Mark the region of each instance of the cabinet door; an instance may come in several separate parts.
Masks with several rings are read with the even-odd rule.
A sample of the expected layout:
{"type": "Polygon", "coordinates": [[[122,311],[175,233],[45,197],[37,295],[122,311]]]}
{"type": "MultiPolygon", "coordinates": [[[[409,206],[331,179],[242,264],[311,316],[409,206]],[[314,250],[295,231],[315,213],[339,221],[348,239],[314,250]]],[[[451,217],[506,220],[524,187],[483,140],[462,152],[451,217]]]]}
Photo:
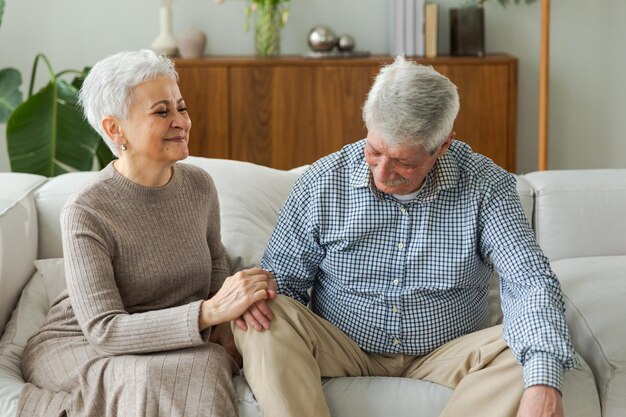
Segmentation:
{"type": "Polygon", "coordinates": [[[316,67],[315,72],[316,135],[314,139],[317,144],[314,160],[336,151],[345,145],[363,138],[368,134],[362,116],[362,108],[375,76],[379,69],[379,65],[368,65],[345,65],[323,66],[316,67]]]}
{"type": "Polygon", "coordinates": [[[321,157],[338,150],[344,145],[363,138],[366,133],[361,115],[361,108],[378,67],[370,65],[353,66],[333,65],[324,66],[312,65],[308,66],[274,66],[236,67],[231,68],[232,158],[270,166],[281,169],[288,169],[313,162],[321,157]]]}
{"type": "Polygon", "coordinates": [[[315,151],[315,142],[311,140],[315,126],[314,103],[314,72],[310,67],[252,66],[252,67],[231,67],[231,76],[232,158],[283,169],[291,168],[306,162],[315,151]]]}
{"type": "Polygon", "coordinates": [[[208,67],[178,66],[177,70],[179,74],[179,86],[186,103],[192,123],[192,128],[190,134],[189,150],[191,155],[226,159],[230,157],[229,133],[228,67],[208,67]]]}
{"type": "Polygon", "coordinates": [[[458,88],[460,99],[460,111],[455,123],[454,130],[458,139],[468,143],[474,151],[489,157],[498,165],[510,171],[515,170],[515,117],[511,115],[516,109],[513,98],[514,93],[510,88],[514,74],[511,74],[511,66],[507,64],[466,65],[434,65],[435,69],[450,79],[458,88]]]}

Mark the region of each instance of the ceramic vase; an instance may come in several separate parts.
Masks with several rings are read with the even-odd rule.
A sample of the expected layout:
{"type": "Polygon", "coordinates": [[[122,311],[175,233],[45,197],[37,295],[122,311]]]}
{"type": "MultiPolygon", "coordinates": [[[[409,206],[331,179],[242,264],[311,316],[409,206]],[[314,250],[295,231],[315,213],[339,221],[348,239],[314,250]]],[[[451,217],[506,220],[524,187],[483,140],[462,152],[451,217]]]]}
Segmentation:
{"type": "Polygon", "coordinates": [[[207,40],[207,36],[201,31],[192,29],[179,33],[177,36],[177,42],[179,54],[183,58],[200,58],[204,56],[207,40]]]}
{"type": "Polygon", "coordinates": [[[282,20],[281,12],[277,5],[273,5],[268,2],[263,4],[259,4],[256,10],[255,31],[255,54],[258,56],[276,56],[280,54],[280,40],[281,18],[282,20]]]}
{"type": "Polygon", "coordinates": [[[177,50],[177,43],[172,31],[172,21],[171,0],[162,0],[159,12],[160,24],[160,30],[156,39],[152,42],[151,47],[156,53],[167,55],[171,57],[176,56],[177,50]]]}

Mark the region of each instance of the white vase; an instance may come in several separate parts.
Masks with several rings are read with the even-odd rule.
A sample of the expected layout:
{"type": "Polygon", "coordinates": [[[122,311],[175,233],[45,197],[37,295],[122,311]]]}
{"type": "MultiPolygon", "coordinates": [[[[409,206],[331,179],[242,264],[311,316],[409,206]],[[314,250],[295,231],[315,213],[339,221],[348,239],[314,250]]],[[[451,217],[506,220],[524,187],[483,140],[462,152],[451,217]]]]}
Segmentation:
{"type": "Polygon", "coordinates": [[[171,0],[164,0],[161,4],[159,13],[160,21],[160,31],[158,35],[151,45],[152,49],[159,54],[164,54],[171,57],[176,56],[177,50],[177,43],[172,31],[172,23],[171,0]]]}

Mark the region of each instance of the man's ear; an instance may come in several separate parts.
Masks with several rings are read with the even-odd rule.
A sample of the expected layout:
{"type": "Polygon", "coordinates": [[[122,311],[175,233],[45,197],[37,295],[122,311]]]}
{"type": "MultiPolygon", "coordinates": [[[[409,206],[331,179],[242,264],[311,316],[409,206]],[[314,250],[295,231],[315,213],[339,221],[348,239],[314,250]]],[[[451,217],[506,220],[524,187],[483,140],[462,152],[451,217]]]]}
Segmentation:
{"type": "Polygon", "coordinates": [[[457,138],[455,132],[451,132],[446,139],[441,145],[437,152],[437,157],[440,157],[444,155],[448,150],[453,140],[457,138]]]}
{"type": "Polygon", "coordinates": [[[102,119],[102,127],[105,132],[108,136],[115,144],[119,146],[126,142],[125,138],[118,119],[113,116],[107,116],[102,119]]]}

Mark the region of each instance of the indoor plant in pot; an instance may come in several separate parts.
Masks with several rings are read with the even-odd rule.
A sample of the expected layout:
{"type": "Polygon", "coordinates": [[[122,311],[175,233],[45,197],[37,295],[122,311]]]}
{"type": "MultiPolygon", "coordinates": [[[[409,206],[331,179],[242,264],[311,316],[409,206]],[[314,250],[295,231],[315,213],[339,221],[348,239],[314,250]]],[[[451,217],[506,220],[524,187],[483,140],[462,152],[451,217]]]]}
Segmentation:
{"type": "MultiPolygon", "coordinates": [[[[483,5],[489,0],[467,0],[462,4],[460,8],[450,8],[450,51],[451,55],[459,55],[484,56],[485,52],[484,43],[485,34],[484,23],[484,10],[483,5]]],[[[521,0],[497,0],[504,7],[511,1],[517,4],[521,0]]],[[[534,2],[536,0],[524,0],[526,4],[534,2]]]]}
{"type": "MultiPolygon", "coordinates": [[[[290,0],[249,0],[245,10],[246,20],[245,27],[246,31],[249,30],[251,17],[254,17],[255,51],[255,55],[260,56],[275,56],[280,54],[280,29],[284,26],[288,19],[289,15],[289,6],[290,0]]],[[[215,0],[216,3],[223,3],[225,0],[215,0]]]]}

